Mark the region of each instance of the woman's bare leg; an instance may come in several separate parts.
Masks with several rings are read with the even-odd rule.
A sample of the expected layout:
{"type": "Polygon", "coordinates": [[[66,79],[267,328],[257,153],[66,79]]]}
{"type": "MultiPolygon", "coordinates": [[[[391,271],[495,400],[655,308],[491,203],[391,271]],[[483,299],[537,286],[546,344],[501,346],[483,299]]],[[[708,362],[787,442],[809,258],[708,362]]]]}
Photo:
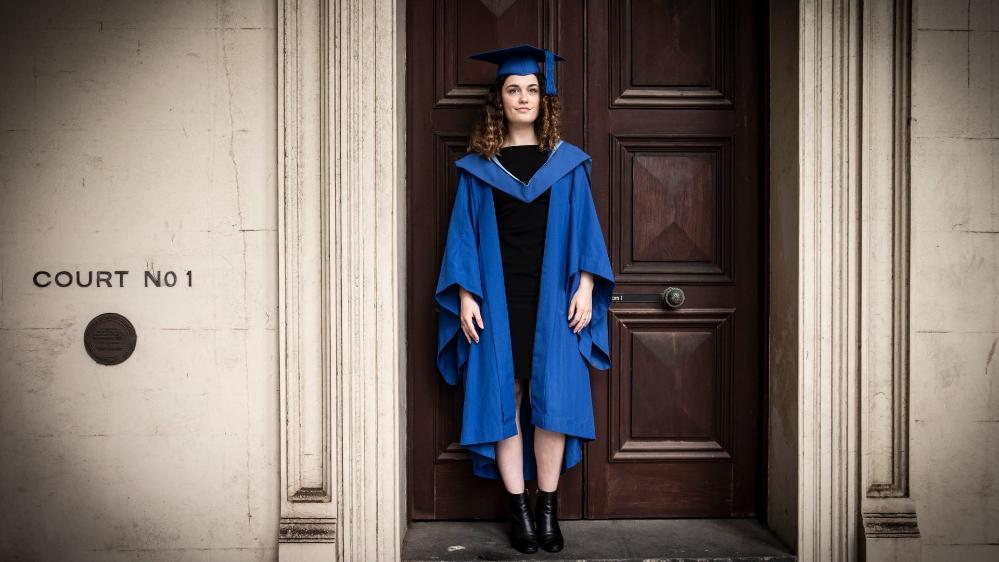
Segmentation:
{"type": "Polygon", "coordinates": [[[516,410],[518,414],[515,418],[517,434],[496,443],[497,464],[506,490],[510,493],[518,494],[524,491],[523,460],[523,454],[522,435],[519,416],[521,399],[521,379],[514,379],[516,410]]]}
{"type": "Polygon", "coordinates": [[[538,475],[538,490],[550,492],[556,490],[563,460],[565,437],[565,433],[553,432],[535,426],[534,444],[538,475]]]}

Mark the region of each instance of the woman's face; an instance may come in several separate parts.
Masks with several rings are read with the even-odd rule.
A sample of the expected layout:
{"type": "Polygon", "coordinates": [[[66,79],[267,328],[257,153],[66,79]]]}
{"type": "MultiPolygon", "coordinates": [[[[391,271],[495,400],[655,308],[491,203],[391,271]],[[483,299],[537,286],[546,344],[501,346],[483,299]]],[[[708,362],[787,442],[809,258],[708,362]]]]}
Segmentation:
{"type": "Polygon", "coordinates": [[[530,75],[508,75],[504,81],[502,89],[502,98],[504,113],[509,124],[522,123],[531,124],[538,118],[541,96],[537,75],[530,75]]]}

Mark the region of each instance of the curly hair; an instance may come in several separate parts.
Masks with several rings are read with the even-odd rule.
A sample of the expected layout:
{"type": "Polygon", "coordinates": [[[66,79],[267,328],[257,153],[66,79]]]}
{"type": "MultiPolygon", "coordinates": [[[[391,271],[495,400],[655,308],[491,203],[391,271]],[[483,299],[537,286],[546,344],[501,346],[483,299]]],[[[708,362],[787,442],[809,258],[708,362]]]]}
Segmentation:
{"type": "MultiPolygon", "coordinates": [[[[507,125],[502,103],[501,89],[508,75],[499,76],[490,88],[484,101],[481,105],[479,115],[469,142],[468,151],[477,152],[485,157],[490,158],[500,151],[507,132],[507,125]]],[[[540,103],[538,116],[534,123],[535,132],[539,140],[539,150],[551,151],[560,139],[559,124],[561,108],[558,96],[544,94],[542,89],[542,98],[540,103]]],[[[543,73],[535,73],[542,88],[546,81],[543,73]]]]}

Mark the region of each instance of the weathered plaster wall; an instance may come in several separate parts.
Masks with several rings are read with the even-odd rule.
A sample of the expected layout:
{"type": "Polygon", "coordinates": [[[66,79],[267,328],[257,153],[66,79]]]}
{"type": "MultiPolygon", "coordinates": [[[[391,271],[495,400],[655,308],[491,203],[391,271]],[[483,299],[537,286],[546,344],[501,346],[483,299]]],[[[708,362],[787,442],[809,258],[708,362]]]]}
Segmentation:
{"type": "Polygon", "coordinates": [[[999,236],[999,2],[983,0],[959,1],[919,0],[914,5],[912,89],[912,271],[911,376],[912,420],[911,483],[922,538],[923,560],[999,560],[999,372],[997,350],[999,279],[997,268],[999,236]]]}
{"type": "Polygon", "coordinates": [[[4,2],[0,12],[0,348],[0,559],[133,560],[265,560],[275,558],[278,509],[278,402],[276,316],[276,17],[274,1],[61,2],[4,2]],[[122,312],[137,327],[138,345],[131,359],[116,367],[99,366],[87,356],[81,339],[88,320],[103,312],[122,312]],[[36,288],[31,277],[37,271],[128,270],[124,288],[36,288]],[[192,271],[193,287],[145,288],[141,278],[145,269],[192,271]]]}

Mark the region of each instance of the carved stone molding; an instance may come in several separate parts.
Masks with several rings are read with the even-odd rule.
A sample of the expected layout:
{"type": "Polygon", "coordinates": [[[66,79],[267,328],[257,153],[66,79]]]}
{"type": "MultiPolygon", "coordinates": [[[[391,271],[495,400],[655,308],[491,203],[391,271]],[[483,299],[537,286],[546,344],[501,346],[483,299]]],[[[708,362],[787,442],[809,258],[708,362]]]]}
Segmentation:
{"type": "Polygon", "coordinates": [[[908,495],[908,219],[909,0],[811,0],[801,3],[800,50],[800,281],[800,418],[802,457],[799,475],[799,557],[809,560],[886,560],[913,555],[910,546],[889,545],[883,540],[918,536],[915,513],[908,495]]]}
{"type": "Polygon", "coordinates": [[[334,543],[336,536],[336,520],[332,518],[307,518],[281,517],[279,537],[280,542],[313,543],[334,543]]]}
{"type": "Polygon", "coordinates": [[[281,558],[334,555],[343,560],[399,559],[405,502],[403,397],[404,389],[405,250],[404,109],[405,4],[394,0],[278,0],[279,128],[279,259],[281,450],[281,543],[304,543],[278,552],[281,558]]]}
{"type": "Polygon", "coordinates": [[[860,110],[859,88],[860,0],[807,0],[800,3],[799,100],[800,199],[799,204],[799,433],[800,461],[799,472],[798,555],[801,560],[820,561],[856,560],[857,556],[858,497],[857,458],[858,413],[858,256],[860,177],[858,163],[860,110]]]}
{"type": "MultiPolygon", "coordinates": [[[[333,366],[335,359],[330,343],[337,337],[335,325],[330,322],[331,298],[336,294],[335,281],[329,274],[330,244],[328,159],[321,156],[329,138],[329,127],[322,122],[323,98],[328,94],[322,79],[321,55],[324,51],[325,20],[318,16],[325,3],[302,0],[285,0],[279,3],[279,91],[278,164],[280,188],[279,207],[279,302],[282,516],[301,524],[304,517],[332,518],[335,514],[334,495],[335,469],[333,461],[333,366]]],[[[300,534],[281,532],[281,541],[297,541],[300,534]]]]}
{"type": "Polygon", "coordinates": [[[905,512],[872,512],[863,514],[865,537],[869,539],[890,538],[912,538],[914,534],[918,537],[918,527],[915,513],[911,511],[905,512]]]}
{"type": "MultiPolygon", "coordinates": [[[[881,0],[863,3],[863,100],[861,172],[863,189],[861,199],[861,341],[861,484],[865,494],[862,503],[864,539],[914,539],[920,536],[913,502],[909,498],[909,370],[910,176],[910,36],[911,0],[881,0]]],[[[873,555],[869,545],[866,549],[869,559],[892,559],[896,556],[873,555]]]]}
{"type": "Polygon", "coordinates": [[[337,557],[341,560],[399,560],[406,525],[405,424],[404,408],[405,382],[406,191],[405,176],[405,2],[394,0],[340,0],[328,12],[330,32],[330,98],[328,107],[331,130],[336,131],[329,153],[335,196],[335,274],[342,282],[335,319],[342,328],[337,341],[342,356],[338,376],[339,414],[335,425],[343,438],[336,456],[340,470],[337,557]]]}
{"type": "Polygon", "coordinates": [[[906,0],[882,1],[869,4],[865,13],[864,131],[862,223],[864,231],[861,242],[864,302],[861,307],[863,348],[861,368],[864,382],[865,487],[867,497],[906,497],[908,493],[908,404],[909,366],[908,358],[909,274],[909,97],[908,8],[906,0]]]}

